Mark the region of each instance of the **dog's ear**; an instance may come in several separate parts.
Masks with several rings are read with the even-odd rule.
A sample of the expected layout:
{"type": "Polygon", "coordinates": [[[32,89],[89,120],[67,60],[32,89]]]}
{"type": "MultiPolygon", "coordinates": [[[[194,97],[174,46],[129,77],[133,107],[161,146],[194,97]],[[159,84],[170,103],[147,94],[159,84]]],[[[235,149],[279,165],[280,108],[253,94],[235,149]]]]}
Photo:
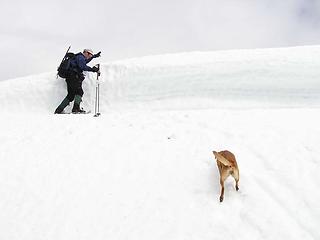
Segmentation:
{"type": "Polygon", "coordinates": [[[215,151],[213,151],[213,156],[214,154],[215,159],[217,159],[217,154],[219,154],[215,151]]]}
{"type": "Polygon", "coordinates": [[[231,166],[232,164],[228,161],[230,160],[228,160],[220,154],[216,152],[217,153],[214,153],[218,161],[222,163],[223,165],[227,166],[231,166]]]}

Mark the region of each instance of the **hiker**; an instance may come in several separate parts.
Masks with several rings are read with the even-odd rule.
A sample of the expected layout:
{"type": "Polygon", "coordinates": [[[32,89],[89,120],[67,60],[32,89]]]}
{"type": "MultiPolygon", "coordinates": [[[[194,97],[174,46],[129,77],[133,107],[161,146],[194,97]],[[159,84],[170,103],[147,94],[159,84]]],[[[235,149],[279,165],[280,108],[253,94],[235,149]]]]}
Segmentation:
{"type": "Polygon", "coordinates": [[[82,100],[82,97],[84,93],[82,87],[82,82],[85,78],[83,74],[83,70],[84,71],[98,72],[100,70],[96,67],[90,67],[86,65],[94,58],[100,57],[101,53],[100,51],[95,55],[91,49],[84,49],[82,53],[77,53],[70,61],[70,68],[66,77],[67,87],[68,94],[57,108],[54,113],[59,114],[63,113],[64,108],[70,104],[74,99],[74,104],[72,109],[72,113],[85,113],[85,111],[79,107],[82,100]]]}

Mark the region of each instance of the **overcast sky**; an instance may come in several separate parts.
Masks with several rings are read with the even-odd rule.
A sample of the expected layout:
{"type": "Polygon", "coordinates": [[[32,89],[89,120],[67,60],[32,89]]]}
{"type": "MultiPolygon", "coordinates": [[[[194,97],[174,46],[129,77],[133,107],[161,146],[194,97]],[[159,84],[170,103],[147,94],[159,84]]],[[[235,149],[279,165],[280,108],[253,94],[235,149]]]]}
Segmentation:
{"type": "Polygon", "coordinates": [[[1,41],[0,48],[2,55],[0,80],[51,71],[55,71],[68,46],[72,44],[72,51],[77,52],[81,51],[85,48],[91,48],[96,52],[102,50],[101,62],[139,56],[186,51],[208,51],[222,49],[278,47],[304,45],[320,44],[320,0],[96,0],[86,1],[52,0],[48,1],[30,0],[2,0],[1,7],[0,23],[1,41]]]}

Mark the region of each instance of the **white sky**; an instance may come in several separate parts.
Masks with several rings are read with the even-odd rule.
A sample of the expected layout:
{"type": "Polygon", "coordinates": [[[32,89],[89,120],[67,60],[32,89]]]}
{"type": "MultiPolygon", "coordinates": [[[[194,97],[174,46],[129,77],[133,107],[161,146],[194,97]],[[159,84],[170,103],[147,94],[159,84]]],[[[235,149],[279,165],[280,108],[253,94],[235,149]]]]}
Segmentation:
{"type": "Polygon", "coordinates": [[[63,0],[48,1],[30,0],[2,0],[1,8],[0,23],[1,42],[0,49],[2,53],[0,80],[49,71],[55,71],[68,46],[72,44],[72,51],[78,52],[85,48],[92,48],[95,52],[102,50],[101,62],[131,57],[176,52],[201,50],[206,51],[221,49],[277,47],[316,44],[320,44],[320,0],[156,0],[93,0],[89,1],[79,0],[75,1],[63,0]]]}

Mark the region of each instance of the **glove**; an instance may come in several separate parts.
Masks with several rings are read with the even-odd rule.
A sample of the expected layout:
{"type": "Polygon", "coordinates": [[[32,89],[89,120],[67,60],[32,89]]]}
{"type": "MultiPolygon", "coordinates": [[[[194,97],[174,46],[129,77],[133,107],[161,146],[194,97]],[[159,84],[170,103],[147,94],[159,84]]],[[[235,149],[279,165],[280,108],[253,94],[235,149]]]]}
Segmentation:
{"type": "Polygon", "coordinates": [[[94,66],[93,68],[92,66],[92,72],[98,72],[100,70],[98,68],[94,66]]]}
{"type": "Polygon", "coordinates": [[[98,53],[93,55],[94,58],[97,58],[101,56],[101,51],[99,52],[98,53]]]}

